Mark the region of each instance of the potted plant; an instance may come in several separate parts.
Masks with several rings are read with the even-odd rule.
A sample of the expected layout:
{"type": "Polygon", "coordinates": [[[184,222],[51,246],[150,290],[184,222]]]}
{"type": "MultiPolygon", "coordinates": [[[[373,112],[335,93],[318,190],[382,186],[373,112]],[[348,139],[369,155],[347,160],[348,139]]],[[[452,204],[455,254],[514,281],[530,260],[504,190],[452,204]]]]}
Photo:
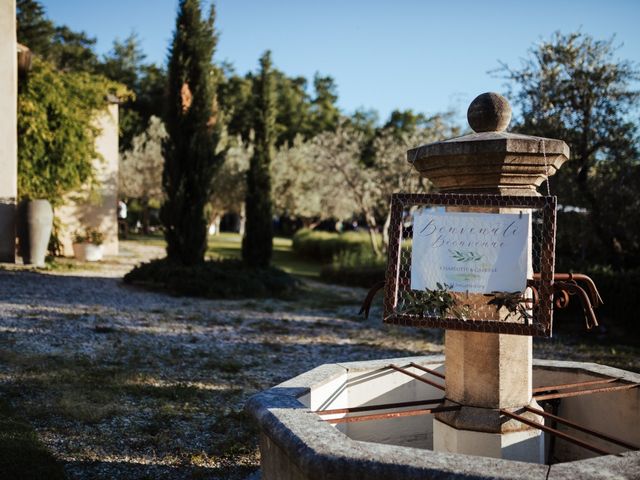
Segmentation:
{"type": "Polygon", "coordinates": [[[79,231],[76,231],[73,237],[73,248],[75,258],[81,261],[88,261],[90,262],[102,260],[104,252],[103,245],[105,235],[96,228],[88,227],[83,232],[79,231]]]}

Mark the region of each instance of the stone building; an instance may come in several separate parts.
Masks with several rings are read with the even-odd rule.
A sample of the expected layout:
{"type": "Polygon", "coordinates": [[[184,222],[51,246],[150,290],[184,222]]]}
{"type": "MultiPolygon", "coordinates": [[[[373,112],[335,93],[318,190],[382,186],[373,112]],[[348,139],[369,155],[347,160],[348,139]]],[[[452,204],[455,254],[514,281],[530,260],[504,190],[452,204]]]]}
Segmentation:
{"type": "Polygon", "coordinates": [[[15,0],[0,0],[0,113],[0,178],[0,262],[15,262],[15,227],[17,188],[17,87],[18,83],[17,65],[16,10],[15,0]]]}
{"type": "MultiPolygon", "coordinates": [[[[118,99],[110,98],[110,103],[105,111],[97,113],[95,121],[102,132],[96,140],[96,149],[104,158],[93,160],[99,185],[91,191],[86,187],[67,195],[65,204],[54,212],[62,227],[60,234],[64,255],[73,255],[72,244],[72,235],[77,230],[95,226],[105,234],[104,248],[107,255],[116,255],[118,251],[117,220],[118,185],[118,99]]],[[[17,183],[17,103],[18,81],[18,53],[29,49],[17,44],[16,31],[16,0],[0,0],[0,113],[0,195],[0,262],[15,263],[17,183]]]]}
{"type": "Polygon", "coordinates": [[[118,107],[117,98],[109,97],[110,103],[106,110],[97,114],[95,122],[102,132],[96,140],[96,149],[104,158],[94,160],[93,165],[96,173],[97,187],[91,191],[86,187],[67,195],[64,204],[56,209],[55,214],[59,221],[62,228],[58,235],[62,244],[63,256],[73,256],[72,239],[74,232],[89,227],[98,228],[104,235],[104,255],[118,255],[118,225],[117,220],[119,155],[118,146],[118,107]]]}

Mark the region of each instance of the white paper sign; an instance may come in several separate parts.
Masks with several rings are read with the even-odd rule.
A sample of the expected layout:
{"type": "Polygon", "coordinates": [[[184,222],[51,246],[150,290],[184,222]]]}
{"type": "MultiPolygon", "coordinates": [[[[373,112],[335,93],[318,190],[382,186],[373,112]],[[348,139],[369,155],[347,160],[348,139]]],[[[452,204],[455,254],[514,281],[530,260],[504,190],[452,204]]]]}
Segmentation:
{"type": "Polygon", "coordinates": [[[450,212],[422,209],[414,213],[411,271],[411,290],[437,289],[437,283],[449,285],[452,291],[476,293],[507,292],[524,291],[526,287],[527,275],[531,268],[530,264],[531,252],[529,244],[531,221],[529,213],[517,214],[502,214],[450,212]]]}

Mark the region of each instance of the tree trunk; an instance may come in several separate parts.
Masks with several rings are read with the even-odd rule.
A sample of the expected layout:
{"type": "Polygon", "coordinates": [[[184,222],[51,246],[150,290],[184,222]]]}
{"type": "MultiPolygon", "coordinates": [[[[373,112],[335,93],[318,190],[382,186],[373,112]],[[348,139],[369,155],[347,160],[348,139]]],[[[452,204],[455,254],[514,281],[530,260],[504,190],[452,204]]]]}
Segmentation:
{"type": "Polygon", "coordinates": [[[149,201],[146,197],[141,199],[142,213],[142,230],[144,235],[149,235],[150,232],[149,228],[150,218],[149,205],[149,201]]]}
{"type": "Polygon", "coordinates": [[[375,217],[371,214],[367,214],[365,217],[368,225],[368,229],[371,246],[375,256],[379,257],[382,255],[377,239],[376,235],[377,231],[375,217]]]}
{"type": "Polygon", "coordinates": [[[246,204],[243,202],[240,209],[239,218],[239,228],[238,228],[240,236],[243,237],[245,233],[246,213],[246,204]]]}
{"type": "Polygon", "coordinates": [[[388,252],[389,242],[389,231],[391,216],[391,210],[389,207],[389,210],[386,216],[382,231],[383,253],[384,253],[388,252]]]}

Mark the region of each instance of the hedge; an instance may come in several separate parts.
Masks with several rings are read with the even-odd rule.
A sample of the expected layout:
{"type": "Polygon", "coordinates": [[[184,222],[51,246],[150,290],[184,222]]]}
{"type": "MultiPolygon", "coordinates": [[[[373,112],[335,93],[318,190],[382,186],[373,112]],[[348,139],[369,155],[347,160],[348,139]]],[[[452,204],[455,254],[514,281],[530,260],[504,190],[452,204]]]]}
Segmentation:
{"type": "Polygon", "coordinates": [[[330,263],[334,257],[343,252],[359,253],[366,252],[371,250],[369,235],[367,232],[356,232],[336,233],[320,231],[314,231],[307,229],[303,229],[294,234],[292,248],[295,254],[301,257],[324,263],[330,263]]]}
{"type": "Polygon", "coordinates": [[[236,298],[259,297],[287,297],[296,292],[299,284],[295,278],[276,267],[260,268],[251,267],[238,260],[207,261],[201,264],[190,266],[174,263],[165,258],[141,264],[125,275],[123,282],[179,295],[212,298],[236,298]]]}
{"type": "Polygon", "coordinates": [[[320,278],[329,283],[367,288],[371,288],[377,282],[385,280],[385,270],[384,266],[375,265],[369,266],[347,266],[327,265],[321,269],[320,278]]]}

